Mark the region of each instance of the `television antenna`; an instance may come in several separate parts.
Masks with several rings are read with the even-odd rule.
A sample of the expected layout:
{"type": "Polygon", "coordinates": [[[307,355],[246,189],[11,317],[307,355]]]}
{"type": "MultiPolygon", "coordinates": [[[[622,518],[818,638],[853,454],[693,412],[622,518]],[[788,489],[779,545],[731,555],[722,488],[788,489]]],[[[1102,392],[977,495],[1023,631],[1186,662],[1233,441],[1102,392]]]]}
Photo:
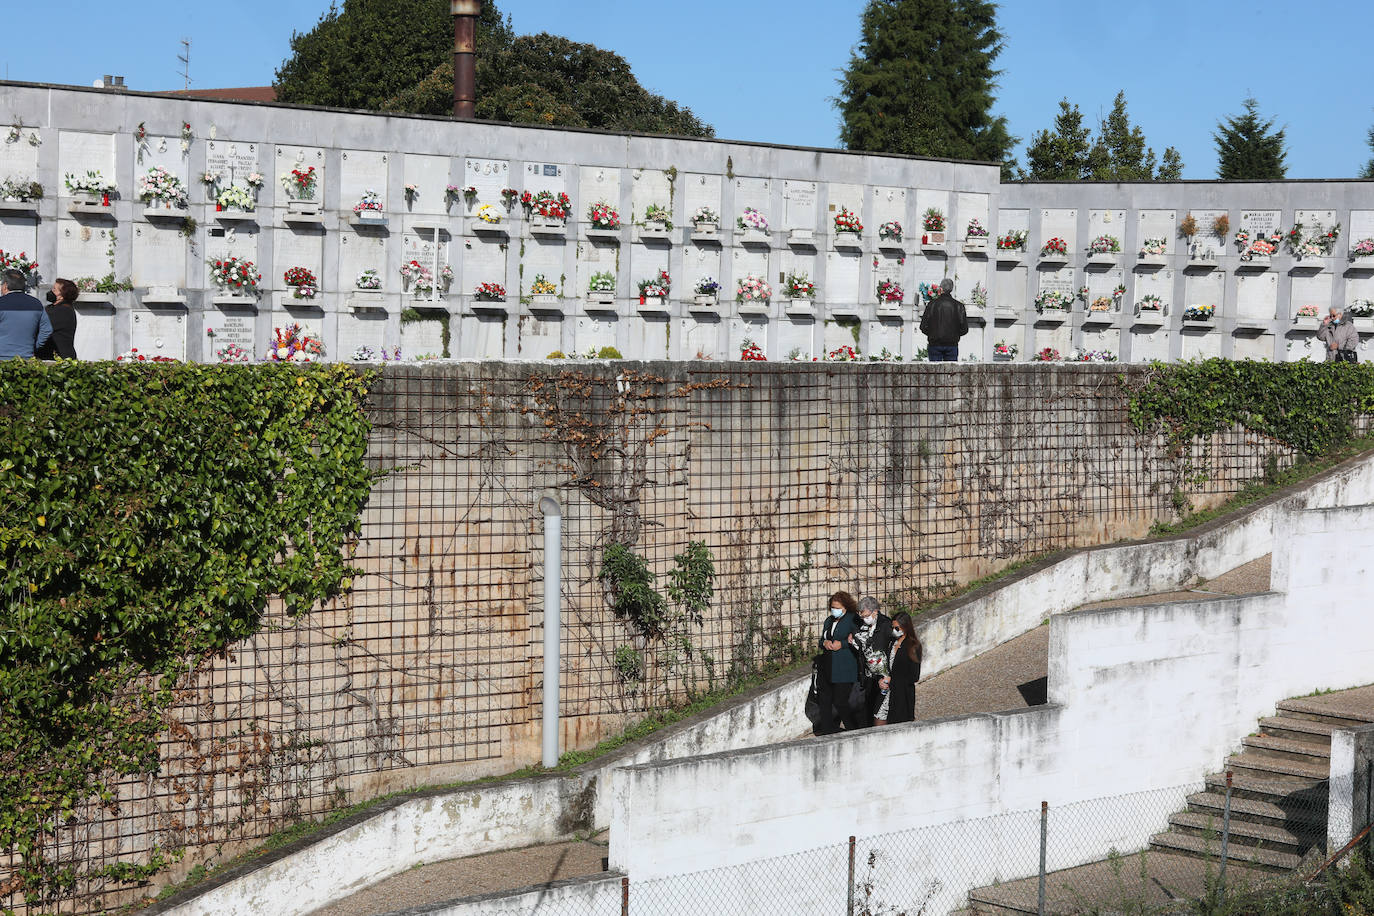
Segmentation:
{"type": "Polygon", "coordinates": [[[178,55],[178,61],[183,65],[179,72],[183,79],[184,83],[184,89],[189,90],[192,81],[189,75],[190,67],[191,39],[188,37],[183,37],[180,42],[182,49],[182,53],[178,55]]]}

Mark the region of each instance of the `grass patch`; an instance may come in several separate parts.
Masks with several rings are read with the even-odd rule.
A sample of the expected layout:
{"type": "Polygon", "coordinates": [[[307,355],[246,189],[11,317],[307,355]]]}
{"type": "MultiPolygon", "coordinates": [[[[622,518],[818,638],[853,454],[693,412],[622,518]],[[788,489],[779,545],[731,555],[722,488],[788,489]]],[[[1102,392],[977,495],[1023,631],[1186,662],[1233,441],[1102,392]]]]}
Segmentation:
{"type": "Polygon", "coordinates": [[[1374,435],[1350,440],[1330,453],[1315,459],[1300,458],[1288,469],[1280,471],[1272,464],[1266,470],[1265,479],[1247,484],[1226,502],[1214,508],[1188,514],[1176,522],[1156,522],[1150,530],[1151,536],[1170,536],[1185,532],[1264,499],[1288,487],[1317,475],[1355,456],[1374,449],[1374,435]]]}

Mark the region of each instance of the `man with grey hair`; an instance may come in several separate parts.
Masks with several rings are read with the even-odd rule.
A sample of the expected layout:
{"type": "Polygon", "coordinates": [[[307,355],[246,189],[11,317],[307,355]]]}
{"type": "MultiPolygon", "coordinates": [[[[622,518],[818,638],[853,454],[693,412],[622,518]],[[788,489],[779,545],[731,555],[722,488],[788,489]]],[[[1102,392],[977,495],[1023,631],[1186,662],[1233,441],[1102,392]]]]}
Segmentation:
{"type": "Polygon", "coordinates": [[[46,343],[53,331],[42,302],[26,293],[27,282],[24,273],[16,269],[6,269],[0,275],[0,359],[33,358],[36,349],[46,343]]]}
{"type": "Polygon", "coordinates": [[[965,305],[952,297],[953,281],[945,277],[940,282],[941,293],[927,307],[921,319],[920,330],[927,337],[929,361],[958,361],[958,340],[968,332],[968,322],[965,305]]]}
{"type": "Polygon", "coordinates": [[[1357,351],[1359,337],[1352,321],[1344,320],[1342,305],[1332,305],[1329,310],[1329,314],[1322,322],[1316,336],[1321,341],[1326,344],[1325,362],[1339,361],[1358,362],[1357,351]]]}

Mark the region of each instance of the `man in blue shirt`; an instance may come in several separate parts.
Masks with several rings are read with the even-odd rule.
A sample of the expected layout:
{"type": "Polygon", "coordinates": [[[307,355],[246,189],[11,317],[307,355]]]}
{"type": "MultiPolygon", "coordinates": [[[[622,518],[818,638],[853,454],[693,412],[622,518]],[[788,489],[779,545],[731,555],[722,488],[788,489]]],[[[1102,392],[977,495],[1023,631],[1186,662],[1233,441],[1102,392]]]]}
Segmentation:
{"type": "Polygon", "coordinates": [[[26,280],[24,274],[16,269],[9,269],[0,274],[0,359],[23,358],[34,358],[36,348],[46,343],[53,331],[42,302],[26,293],[26,280]]]}

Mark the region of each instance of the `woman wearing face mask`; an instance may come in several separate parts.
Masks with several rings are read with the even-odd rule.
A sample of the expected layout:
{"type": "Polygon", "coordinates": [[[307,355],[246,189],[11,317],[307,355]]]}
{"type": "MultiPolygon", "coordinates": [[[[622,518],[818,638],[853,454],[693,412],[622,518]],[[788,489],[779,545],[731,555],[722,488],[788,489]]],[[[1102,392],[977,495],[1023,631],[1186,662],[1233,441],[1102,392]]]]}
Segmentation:
{"type": "Polygon", "coordinates": [[[48,305],[45,310],[53,329],[49,339],[34,355],[40,359],[77,359],[74,343],[77,319],[73,306],[79,295],[77,287],[70,279],[57,278],[47,294],[48,305]]]}
{"type": "Polygon", "coordinates": [[[878,680],[880,689],[886,692],[875,718],[876,725],[914,721],[914,685],[919,680],[923,648],[914,631],[914,626],[910,615],[902,611],[893,618],[893,640],[887,652],[887,675],[878,680]]]}
{"type": "Polygon", "coordinates": [[[871,726],[881,698],[878,686],[878,679],[886,670],[885,657],[893,637],[892,621],[880,612],[878,599],[866,595],[858,603],[858,619],[855,633],[851,638],[851,644],[864,660],[864,668],[860,675],[865,684],[865,704],[863,709],[857,711],[862,728],[871,726]]]}
{"type": "Polygon", "coordinates": [[[814,730],[815,735],[833,734],[839,730],[836,723],[837,716],[847,730],[857,728],[857,719],[848,701],[859,674],[858,658],[849,645],[849,637],[854,631],[857,618],[857,606],[854,598],[846,592],[838,591],[830,598],[819,644],[822,652],[817,683],[817,693],[820,710],[814,730]]]}

